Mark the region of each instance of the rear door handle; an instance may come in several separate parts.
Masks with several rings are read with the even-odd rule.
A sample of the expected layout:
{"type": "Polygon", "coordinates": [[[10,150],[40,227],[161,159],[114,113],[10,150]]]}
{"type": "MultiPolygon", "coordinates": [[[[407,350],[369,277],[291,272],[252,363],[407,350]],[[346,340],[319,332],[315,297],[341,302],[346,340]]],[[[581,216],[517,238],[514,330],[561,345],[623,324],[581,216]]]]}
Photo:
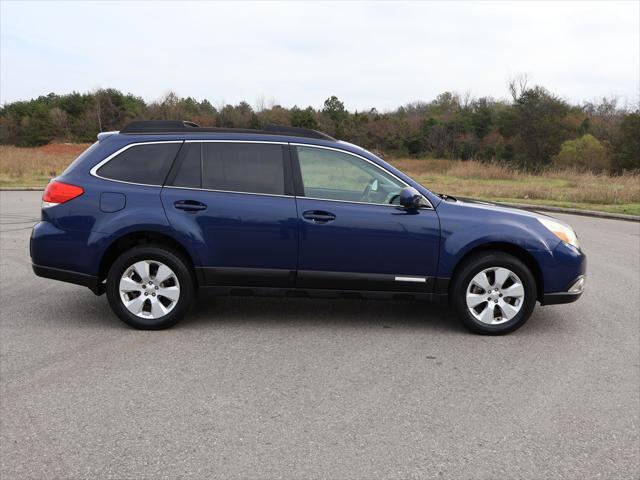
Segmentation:
{"type": "Polygon", "coordinates": [[[336,219],[335,215],[329,212],[316,210],[311,210],[309,211],[305,211],[302,216],[306,220],[315,223],[321,224],[330,222],[336,219]]]}
{"type": "Polygon", "coordinates": [[[205,204],[197,201],[191,200],[181,200],[174,202],[174,208],[182,210],[189,212],[195,212],[205,210],[208,206],[205,204]]]}

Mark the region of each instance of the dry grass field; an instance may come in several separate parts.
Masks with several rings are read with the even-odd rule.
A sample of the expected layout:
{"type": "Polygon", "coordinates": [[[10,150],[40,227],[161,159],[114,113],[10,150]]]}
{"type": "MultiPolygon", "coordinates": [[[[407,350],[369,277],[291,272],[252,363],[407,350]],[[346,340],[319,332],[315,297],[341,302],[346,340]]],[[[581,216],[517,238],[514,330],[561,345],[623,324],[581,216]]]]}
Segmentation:
{"type": "Polygon", "coordinates": [[[629,174],[614,176],[565,170],[557,171],[550,170],[541,174],[534,174],[516,171],[501,165],[474,161],[436,160],[430,159],[388,159],[391,163],[433,191],[457,196],[509,202],[536,204],[577,208],[640,215],[640,174],[629,174]]]}
{"type": "Polygon", "coordinates": [[[22,148],[0,145],[0,187],[6,188],[31,187],[42,187],[47,184],[50,179],[58,175],[78,156],[87,148],[90,144],[51,144],[36,148],[22,148]]]}
{"type": "MultiPolygon", "coordinates": [[[[640,174],[629,174],[615,177],[570,171],[550,171],[537,175],[511,170],[501,165],[474,161],[388,158],[391,163],[434,191],[457,196],[483,199],[570,207],[640,215],[640,174]]],[[[87,148],[89,144],[52,144],[37,148],[20,148],[9,146],[0,146],[0,187],[6,188],[31,187],[42,187],[53,177],[60,174],[68,164],[87,148]]]]}

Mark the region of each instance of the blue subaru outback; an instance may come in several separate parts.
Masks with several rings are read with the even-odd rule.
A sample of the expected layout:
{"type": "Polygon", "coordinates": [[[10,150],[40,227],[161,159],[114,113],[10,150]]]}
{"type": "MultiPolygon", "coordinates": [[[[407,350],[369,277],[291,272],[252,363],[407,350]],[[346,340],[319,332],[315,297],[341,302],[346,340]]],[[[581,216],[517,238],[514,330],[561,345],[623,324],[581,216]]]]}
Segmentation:
{"type": "Polygon", "coordinates": [[[143,329],[160,329],[172,326],[188,313],[198,293],[211,294],[408,299],[425,299],[449,304],[466,327],[482,334],[505,334],[525,324],[538,301],[543,305],[573,302],[581,296],[585,281],[586,260],[572,227],[550,217],[482,202],[465,201],[432,192],[366,150],[313,130],[271,126],[258,130],[203,128],[187,121],[132,122],[121,131],[98,134],[98,140],[45,188],[41,219],[31,234],[31,254],[34,272],[40,276],[86,286],[98,295],[105,292],[113,312],[130,326],[143,329]]]}

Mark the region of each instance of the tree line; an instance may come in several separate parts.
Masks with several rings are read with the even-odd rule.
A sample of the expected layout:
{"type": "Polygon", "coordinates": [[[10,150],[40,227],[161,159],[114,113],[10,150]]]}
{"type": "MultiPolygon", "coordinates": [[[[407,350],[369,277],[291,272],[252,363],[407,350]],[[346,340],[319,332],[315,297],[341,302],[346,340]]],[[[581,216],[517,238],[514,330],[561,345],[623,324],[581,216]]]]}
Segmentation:
{"type": "Polygon", "coordinates": [[[529,87],[525,78],[509,82],[510,98],[506,100],[444,92],[429,102],[413,102],[386,113],[374,109],[350,112],[336,96],[328,98],[321,109],[274,105],[253,107],[244,101],[234,105],[214,105],[206,99],[200,101],[170,93],[159,101],[145,102],[142,98],[113,89],[102,89],[91,93],[51,94],[30,100],[9,103],[0,108],[0,143],[21,146],[39,146],[53,141],[74,142],[93,142],[100,131],[119,130],[131,120],[187,119],[204,126],[239,128],[256,128],[273,123],[321,130],[335,137],[381,153],[406,156],[495,161],[528,170],[539,170],[553,166],[615,173],[640,169],[640,111],[619,106],[616,99],[605,99],[574,106],[540,86],[529,87]]]}

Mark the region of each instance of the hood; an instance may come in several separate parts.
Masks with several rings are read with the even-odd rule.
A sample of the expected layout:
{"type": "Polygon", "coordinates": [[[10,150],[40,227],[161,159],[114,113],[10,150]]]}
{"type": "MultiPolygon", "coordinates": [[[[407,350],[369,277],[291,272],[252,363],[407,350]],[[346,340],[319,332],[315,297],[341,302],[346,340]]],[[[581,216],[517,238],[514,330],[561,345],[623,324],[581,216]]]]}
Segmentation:
{"type": "Polygon", "coordinates": [[[444,197],[443,201],[463,207],[474,208],[486,211],[508,213],[531,218],[552,218],[556,221],[563,222],[549,215],[517,207],[503,205],[497,202],[493,202],[463,197],[444,197]]]}

